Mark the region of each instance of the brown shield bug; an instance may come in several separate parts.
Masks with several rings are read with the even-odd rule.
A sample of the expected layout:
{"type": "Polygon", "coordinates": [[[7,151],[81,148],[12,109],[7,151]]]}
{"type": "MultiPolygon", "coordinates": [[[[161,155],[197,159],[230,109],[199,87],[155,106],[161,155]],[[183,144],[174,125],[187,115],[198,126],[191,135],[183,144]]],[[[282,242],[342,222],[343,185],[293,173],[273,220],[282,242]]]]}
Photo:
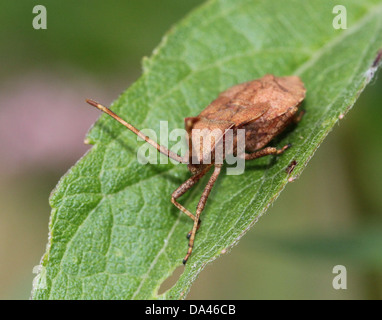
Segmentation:
{"type": "MultiPolygon", "coordinates": [[[[205,206],[209,194],[221,171],[222,164],[215,161],[216,155],[212,155],[218,143],[224,143],[224,138],[228,130],[233,130],[234,138],[238,129],[245,129],[245,147],[244,160],[251,160],[272,154],[276,155],[282,153],[291,145],[287,145],[280,149],[265,146],[292,122],[299,122],[303,113],[297,113],[298,109],[305,97],[305,90],[303,82],[296,76],[277,77],[269,74],[259,79],[239,84],[232,87],[223,92],[196,117],[185,118],[185,127],[188,134],[188,141],[189,153],[182,157],[152,140],[140,131],[117,115],[111,110],[92,100],[85,100],[91,105],[105,112],[154,147],[163,154],[181,163],[187,164],[192,176],[177,188],[172,194],[171,202],[194,221],[193,227],[187,236],[189,240],[189,248],[183,261],[184,265],[191,254],[196,234],[200,224],[200,216],[205,206]],[[214,167],[213,172],[202,194],[194,214],[180,204],[177,200],[208,172],[214,167]],[[196,129],[208,129],[204,134],[203,139],[214,129],[220,129],[221,135],[213,138],[208,145],[199,143],[200,135],[196,136],[194,133],[196,129]],[[208,155],[210,162],[205,161],[208,155]]],[[[234,144],[233,153],[239,153],[234,144]]]]}

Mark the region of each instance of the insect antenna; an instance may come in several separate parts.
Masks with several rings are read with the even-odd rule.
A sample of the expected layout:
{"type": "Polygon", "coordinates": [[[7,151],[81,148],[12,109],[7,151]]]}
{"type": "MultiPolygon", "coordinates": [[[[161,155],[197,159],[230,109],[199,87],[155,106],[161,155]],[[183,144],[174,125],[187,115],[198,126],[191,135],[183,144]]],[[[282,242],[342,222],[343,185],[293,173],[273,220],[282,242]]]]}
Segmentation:
{"type": "Polygon", "coordinates": [[[141,138],[154,147],[160,152],[170,158],[178,162],[182,163],[186,163],[188,161],[177,154],[171,151],[165,147],[157,143],[144,134],[139,130],[126,121],[124,120],[108,108],[91,99],[86,99],[86,102],[107,114],[116,120],[134,133],[141,138]]]}

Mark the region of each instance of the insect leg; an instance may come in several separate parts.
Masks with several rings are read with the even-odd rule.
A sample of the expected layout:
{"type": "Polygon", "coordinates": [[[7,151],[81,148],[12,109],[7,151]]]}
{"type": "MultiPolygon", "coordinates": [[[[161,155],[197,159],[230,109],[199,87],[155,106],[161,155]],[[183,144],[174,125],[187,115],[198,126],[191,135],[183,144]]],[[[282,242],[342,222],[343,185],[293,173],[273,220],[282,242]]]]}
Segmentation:
{"type": "Polygon", "coordinates": [[[196,182],[198,182],[210,169],[212,165],[211,166],[207,166],[204,170],[192,176],[178,187],[172,194],[171,202],[180,210],[186,214],[188,216],[195,222],[196,218],[192,213],[179,203],[176,200],[194,186],[196,182]]]}
{"type": "Polygon", "coordinates": [[[187,158],[183,158],[177,154],[169,150],[165,147],[161,145],[160,145],[151,139],[129,123],[124,120],[108,108],[100,104],[95,101],[90,99],[86,99],[86,102],[91,105],[97,108],[110,116],[126,127],[138,136],[154,147],[160,152],[170,158],[178,162],[182,163],[186,163],[188,162],[187,158]]]}
{"type": "Polygon", "coordinates": [[[302,118],[306,112],[305,110],[301,110],[298,114],[295,115],[293,119],[293,123],[297,124],[297,123],[301,121],[302,118]]]}
{"type": "Polygon", "coordinates": [[[220,174],[222,165],[215,165],[215,167],[214,171],[209,180],[203,192],[198,204],[197,208],[193,227],[189,240],[189,247],[186,255],[184,259],[183,258],[183,263],[184,265],[187,261],[192,252],[193,247],[196,233],[199,223],[199,219],[200,215],[204,208],[209,195],[215,182],[220,174]]]}
{"type": "Polygon", "coordinates": [[[247,153],[245,153],[245,160],[251,160],[265,156],[273,154],[274,156],[275,154],[277,155],[282,153],[292,145],[289,144],[280,149],[276,149],[275,147],[267,147],[263,149],[259,150],[249,154],[247,153]]]}

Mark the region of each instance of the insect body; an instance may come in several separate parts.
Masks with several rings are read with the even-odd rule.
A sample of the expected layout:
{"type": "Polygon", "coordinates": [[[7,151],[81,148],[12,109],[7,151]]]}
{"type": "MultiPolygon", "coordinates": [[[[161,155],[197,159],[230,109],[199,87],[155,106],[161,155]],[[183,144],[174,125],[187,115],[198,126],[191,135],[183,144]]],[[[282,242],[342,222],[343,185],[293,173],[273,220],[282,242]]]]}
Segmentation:
{"type": "MultiPolygon", "coordinates": [[[[187,155],[182,157],[155,142],[107,108],[92,100],[87,100],[87,102],[108,114],[153,146],[160,152],[181,163],[187,164],[192,176],[182,184],[173,192],[171,200],[174,205],[193,220],[193,227],[187,236],[189,240],[189,248],[183,261],[184,265],[191,254],[195,238],[196,232],[200,225],[200,216],[205,206],[209,194],[221,171],[222,163],[217,163],[214,151],[219,143],[224,143],[227,130],[233,130],[234,141],[237,136],[237,129],[245,129],[245,150],[244,157],[246,161],[272,154],[281,154],[291,145],[287,145],[280,149],[265,146],[291,122],[300,120],[302,113],[297,113],[299,107],[305,96],[306,91],[300,78],[296,76],[276,77],[272,75],[266,75],[259,79],[236,85],[223,92],[196,117],[185,118],[185,127],[188,134],[189,144],[189,151],[187,155]],[[176,200],[196,184],[200,179],[210,171],[214,167],[213,172],[202,194],[194,215],[176,200]],[[212,131],[216,132],[216,128],[220,134],[214,135],[213,139],[209,136],[212,131]],[[203,130],[201,135],[194,134],[196,129],[203,130]],[[200,142],[201,136],[203,142],[208,141],[208,144],[200,142]],[[211,161],[206,161],[207,157],[211,161]]],[[[233,153],[238,154],[237,146],[234,142],[233,153]]]]}

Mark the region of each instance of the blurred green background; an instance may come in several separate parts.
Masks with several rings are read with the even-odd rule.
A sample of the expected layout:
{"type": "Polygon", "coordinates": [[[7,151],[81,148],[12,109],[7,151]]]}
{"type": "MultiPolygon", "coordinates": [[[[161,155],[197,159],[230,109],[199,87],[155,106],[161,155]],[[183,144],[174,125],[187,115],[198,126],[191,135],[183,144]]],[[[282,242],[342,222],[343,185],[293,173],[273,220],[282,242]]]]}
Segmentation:
{"type": "MultiPolygon", "coordinates": [[[[48,197],[58,180],[88,149],[83,143],[86,132],[99,115],[97,111],[87,107],[83,98],[93,97],[108,104],[140,76],[142,56],[149,56],[167,30],[202,0],[79,1],[3,1],[0,13],[0,147],[0,299],[28,299],[31,291],[34,266],[39,264],[47,243],[49,215],[48,197]],[[46,5],[48,30],[33,30],[32,25],[32,8],[38,4],[46,5]]],[[[382,147],[382,78],[370,83],[346,118],[340,121],[319,149],[300,178],[287,186],[277,201],[233,250],[206,267],[191,289],[188,299],[382,299],[382,147]],[[332,270],[335,265],[344,265],[347,269],[347,290],[334,290],[332,286],[333,275],[332,270]]]]}

